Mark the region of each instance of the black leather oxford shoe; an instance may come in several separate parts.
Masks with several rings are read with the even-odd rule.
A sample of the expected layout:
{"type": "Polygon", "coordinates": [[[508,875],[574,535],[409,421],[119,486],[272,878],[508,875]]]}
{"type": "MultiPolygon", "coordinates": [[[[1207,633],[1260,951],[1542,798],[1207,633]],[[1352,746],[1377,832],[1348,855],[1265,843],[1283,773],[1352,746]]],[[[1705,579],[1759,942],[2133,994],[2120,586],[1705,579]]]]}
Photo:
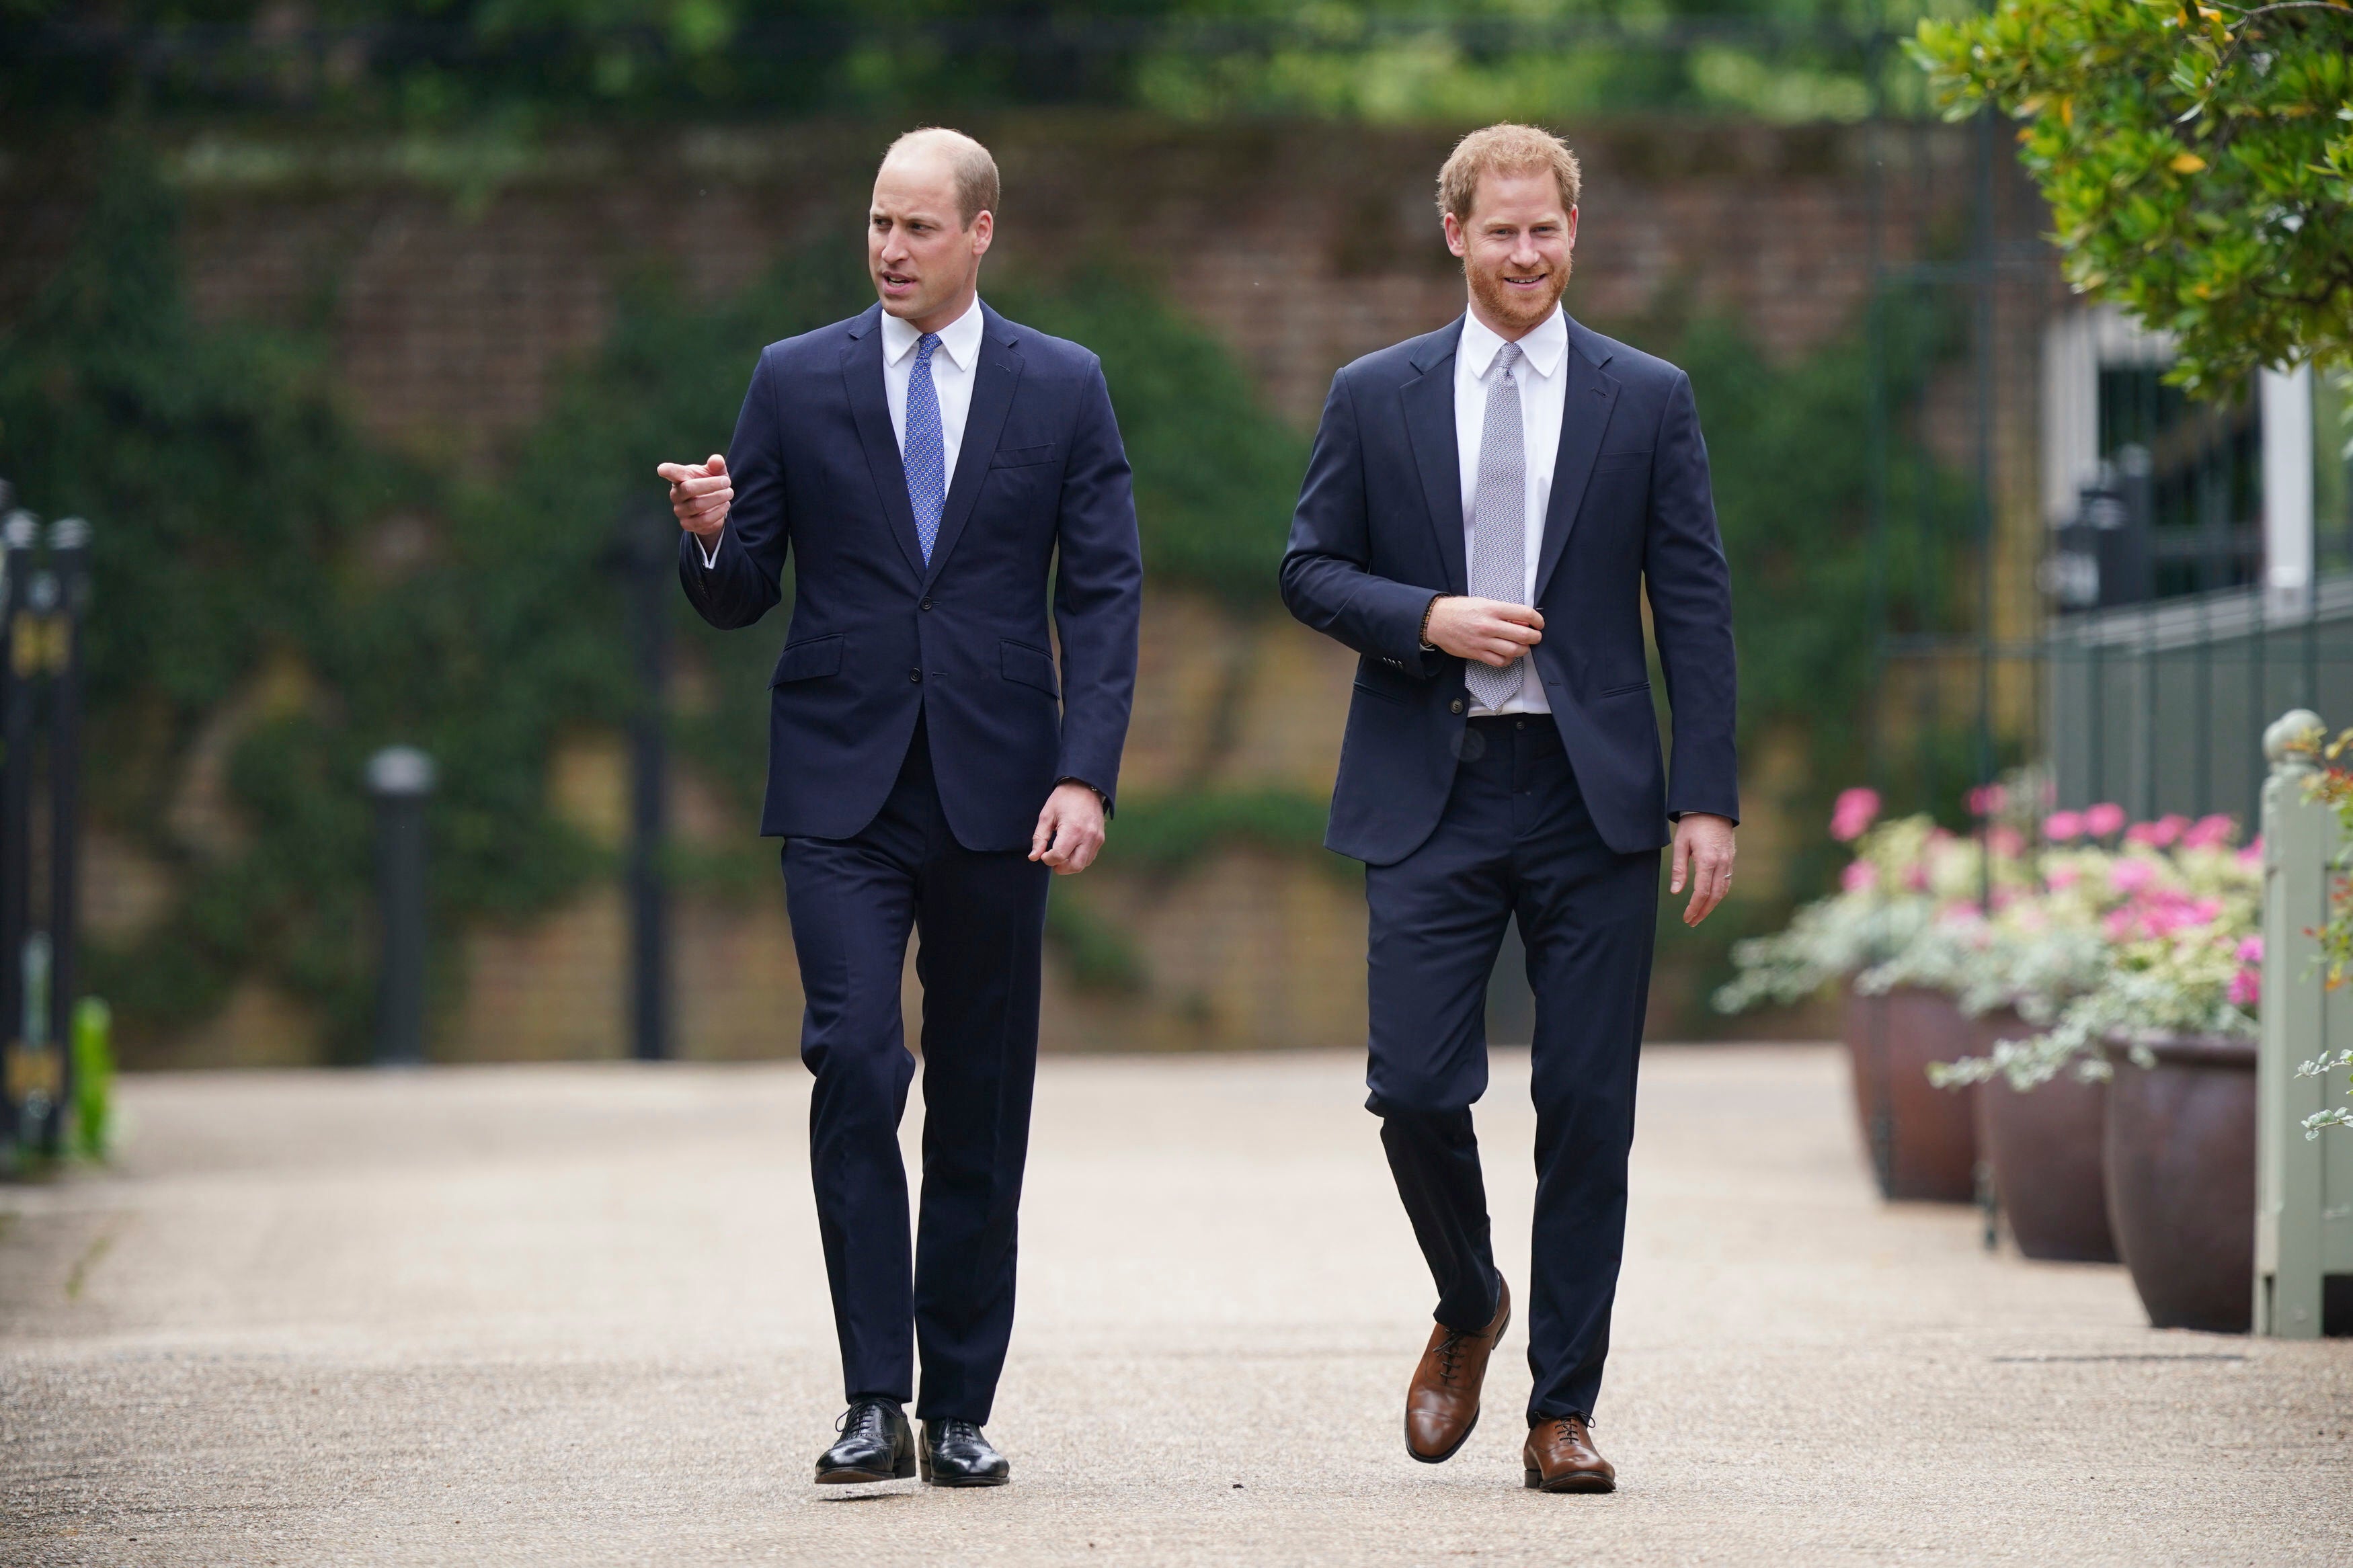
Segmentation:
{"type": "Polygon", "coordinates": [[[916,1473],[917,1458],[913,1432],[901,1405],[892,1400],[863,1399],[853,1402],[836,1425],[841,1436],[817,1460],[815,1480],[822,1485],[874,1482],[910,1478],[916,1473]]]}
{"type": "Polygon", "coordinates": [[[928,1484],[945,1487],[1000,1486],[1009,1480],[1009,1464],[988,1442],[977,1426],[966,1421],[951,1419],[923,1424],[923,1440],[920,1452],[922,1479],[928,1484]]]}

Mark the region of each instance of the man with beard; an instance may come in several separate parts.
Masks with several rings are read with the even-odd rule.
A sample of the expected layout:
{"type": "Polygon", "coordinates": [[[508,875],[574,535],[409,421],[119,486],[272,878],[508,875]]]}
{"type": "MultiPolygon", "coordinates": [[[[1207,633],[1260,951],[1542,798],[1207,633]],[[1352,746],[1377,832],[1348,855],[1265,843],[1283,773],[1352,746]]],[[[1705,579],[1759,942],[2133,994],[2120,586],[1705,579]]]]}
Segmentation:
{"type": "Polygon", "coordinates": [[[860,1483],[911,1477],[945,1487],[1002,1484],[1010,1468],[984,1436],[1015,1312],[1016,1233],[1037,1057],[1042,934],[1049,875],[1081,872],[1101,847],[1131,711],[1143,573],[1129,471],[1099,360],[1083,348],[1008,321],[977,299],[977,272],[993,237],[999,173],[982,144],[954,131],[925,129],[898,139],[877,173],[867,223],[870,272],[880,301],[858,316],[768,346],[760,356],[726,457],[659,467],[683,529],[679,566],[687,597],[714,626],[747,627],[778,602],[788,551],[796,572],[791,623],[769,686],[770,759],[762,833],[780,837],[788,911],[807,1002],[800,1049],[816,1079],[809,1115],[812,1176],[849,1405],[815,1471],[818,1483],[860,1483]],[[924,1113],[922,1196],[911,1255],[906,1175],[896,1132],[914,1068],[902,1041],[900,976],[911,929],[920,934],[924,1113]],[[921,1350],[920,1447],[905,1416],[921,1350]]]}
{"type": "Polygon", "coordinates": [[[1484,995],[1507,920],[1517,918],[1537,1006],[1531,1065],[1537,1120],[1525,1484],[1549,1491],[1610,1491],[1616,1476],[1590,1436],[1622,1248],[1636,1073],[1656,924],[1658,850],[1672,838],[1672,891],[1692,886],[1685,923],[1703,921],[1729,886],[1736,820],[1735,674],[1728,581],[1690,382],[1677,368],[1588,330],[1560,310],[1577,229],[1579,164],[1566,145],[1540,129],[1502,123],[1466,136],[1439,176],[1443,233],[1469,283],[1467,316],[1346,366],[1335,377],[1296,510],[1280,580],[1293,614],[1361,654],[1325,843],[1367,866],[1370,1099],[1398,1191],[1437,1285],[1436,1323],[1409,1384],[1404,1424],[1408,1453],[1428,1464],[1451,1458],[1476,1426],[1485,1367],[1511,1319],[1511,1294],[1495,1268],[1471,1107],[1487,1086],[1484,995]],[[1662,767],[1641,624],[1645,595],[1672,719],[1672,771],[1662,767]]]}

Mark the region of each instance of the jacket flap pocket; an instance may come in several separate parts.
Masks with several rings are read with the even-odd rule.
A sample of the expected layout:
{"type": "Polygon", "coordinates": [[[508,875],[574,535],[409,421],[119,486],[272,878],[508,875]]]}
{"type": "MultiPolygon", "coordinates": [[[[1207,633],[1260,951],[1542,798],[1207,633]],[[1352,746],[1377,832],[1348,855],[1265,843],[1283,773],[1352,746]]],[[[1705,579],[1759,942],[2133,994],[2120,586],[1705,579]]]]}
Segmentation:
{"type": "Polygon", "coordinates": [[[789,644],[784,648],[775,668],[771,681],[772,686],[830,676],[839,672],[844,638],[840,633],[789,644]]]}
{"type": "Polygon", "coordinates": [[[1039,445],[1000,449],[992,457],[989,466],[993,468],[1009,468],[1033,465],[1047,462],[1052,458],[1057,449],[1055,443],[1049,442],[1039,445]]]}
{"type": "Polygon", "coordinates": [[[1391,702],[1410,705],[1415,701],[1423,684],[1375,656],[1366,656],[1360,659],[1354,685],[1355,689],[1391,702]]]}
{"type": "Polygon", "coordinates": [[[1626,451],[1603,451],[1596,459],[1596,471],[1650,468],[1654,460],[1654,453],[1650,450],[1626,451]]]}
{"type": "Polygon", "coordinates": [[[1060,695],[1053,659],[1047,652],[1005,638],[1001,643],[1002,674],[1006,679],[1034,687],[1051,696],[1060,695]]]}

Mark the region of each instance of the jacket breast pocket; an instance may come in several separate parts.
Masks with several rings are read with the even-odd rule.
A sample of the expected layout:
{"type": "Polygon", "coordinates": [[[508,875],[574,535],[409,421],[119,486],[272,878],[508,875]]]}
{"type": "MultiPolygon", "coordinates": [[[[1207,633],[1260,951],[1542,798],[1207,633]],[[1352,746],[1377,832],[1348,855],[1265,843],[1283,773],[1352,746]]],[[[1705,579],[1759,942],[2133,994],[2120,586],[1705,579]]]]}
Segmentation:
{"type": "Polygon", "coordinates": [[[1001,639],[1001,668],[1004,679],[1035,688],[1050,697],[1059,697],[1059,689],[1053,659],[1049,652],[1009,639],[1001,639]]]}
{"type": "Polygon", "coordinates": [[[1649,450],[1635,451],[1605,451],[1596,458],[1595,472],[1634,470],[1647,470],[1653,463],[1653,453],[1649,450]]]}
{"type": "Polygon", "coordinates": [[[992,456],[989,465],[991,468],[1009,468],[1039,465],[1053,460],[1058,447],[1053,441],[1041,444],[1000,449],[992,456]]]}
{"type": "Polygon", "coordinates": [[[771,687],[837,675],[840,667],[844,639],[840,633],[789,643],[782,651],[771,678],[771,687]]]}

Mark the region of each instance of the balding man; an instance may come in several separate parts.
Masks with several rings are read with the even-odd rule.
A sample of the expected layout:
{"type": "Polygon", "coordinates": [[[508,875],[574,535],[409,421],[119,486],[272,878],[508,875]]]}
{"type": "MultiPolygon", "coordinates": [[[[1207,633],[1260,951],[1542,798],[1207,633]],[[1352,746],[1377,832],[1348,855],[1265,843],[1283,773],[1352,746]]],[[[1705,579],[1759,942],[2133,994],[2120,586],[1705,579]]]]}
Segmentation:
{"type": "Polygon", "coordinates": [[[770,345],[760,355],[726,457],[659,467],[681,523],[681,575],[688,598],[714,626],[748,627],[777,603],[788,552],[796,567],[792,619],[770,684],[770,764],[761,832],[780,837],[787,904],[807,1003],[800,1050],[816,1079],[809,1125],[814,1186],[849,1406],[815,1470],[822,1484],[922,1478],[942,1487],[1003,1484],[1010,1468],[984,1435],[1013,1322],[1018,1211],[1032,1099],[1048,876],[1082,871],[1103,844],[1132,702],[1143,572],[1128,468],[1099,361],[1085,349],[1009,322],[977,299],[977,273],[992,240],[999,176],[988,151],[962,133],[932,128],[900,137],[881,163],[868,218],[868,266],[880,302],[855,318],[770,345]],[[902,1037],[900,982],[910,929],[919,934],[924,1108],[921,1210],[910,1255],[907,1184],[896,1133],[914,1068],[902,1037]],[[905,1415],[921,1352],[920,1445],[905,1415]]]}

